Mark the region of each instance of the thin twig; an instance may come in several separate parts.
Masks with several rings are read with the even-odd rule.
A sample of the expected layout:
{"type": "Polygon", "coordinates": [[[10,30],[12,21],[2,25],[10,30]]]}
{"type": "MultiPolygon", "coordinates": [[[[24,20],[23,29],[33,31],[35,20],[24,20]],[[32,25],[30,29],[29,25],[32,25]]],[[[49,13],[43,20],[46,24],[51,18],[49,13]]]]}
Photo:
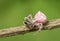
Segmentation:
{"type": "MultiPolygon", "coordinates": [[[[30,29],[28,27],[24,26],[20,26],[16,27],[13,27],[5,29],[1,29],[0,32],[0,37],[12,36],[15,35],[25,33],[38,30],[38,28],[30,29]]],[[[60,26],[60,19],[54,19],[56,20],[52,20],[48,21],[48,23],[44,25],[43,31],[44,30],[46,30],[54,28],[59,28],[54,26],[60,26]]]]}

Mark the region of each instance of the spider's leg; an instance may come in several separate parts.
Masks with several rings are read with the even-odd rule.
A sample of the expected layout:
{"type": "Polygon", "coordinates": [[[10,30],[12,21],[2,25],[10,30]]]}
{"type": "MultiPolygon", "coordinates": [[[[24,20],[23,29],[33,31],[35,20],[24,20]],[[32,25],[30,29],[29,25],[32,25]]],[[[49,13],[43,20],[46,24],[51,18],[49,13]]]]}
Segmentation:
{"type": "Polygon", "coordinates": [[[30,13],[27,17],[30,19],[32,19],[32,15],[30,13]]]}
{"type": "Polygon", "coordinates": [[[24,20],[24,22],[23,22],[25,26],[26,26],[30,29],[32,29],[32,23],[30,18],[29,17],[25,17],[24,20]]]}
{"type": "Polygon", "coordinates": [[[32,24],[32,15],[30,13],[28,16],[24,18],[24,24],[28,25],[32,24]]]}
{"type": "Polygon", "coordinates": [[[29,18],[27,17],[24,18],[24,23],[25,25],[29,25],[31,23],[29,18]]]}
{"type": "Polygon", "coordinates": [[[43,26],[43,25],[44,24],[40,23],[38,31],[40,32],[42,30],[43,26]]]}

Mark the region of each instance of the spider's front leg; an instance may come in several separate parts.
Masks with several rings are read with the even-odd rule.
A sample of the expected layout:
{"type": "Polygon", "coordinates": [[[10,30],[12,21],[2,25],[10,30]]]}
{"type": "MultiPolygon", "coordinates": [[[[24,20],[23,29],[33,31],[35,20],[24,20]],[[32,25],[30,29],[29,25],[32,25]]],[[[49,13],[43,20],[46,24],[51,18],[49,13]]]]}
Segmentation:
{"type": "Polygon", "coordinates": [[[31,26],[33,25],[32,20],[32,15],[30,15],[24,18],[24,22],[23,22],[25,26],[26,26],[30,29],[34,28],[31,26]]]}

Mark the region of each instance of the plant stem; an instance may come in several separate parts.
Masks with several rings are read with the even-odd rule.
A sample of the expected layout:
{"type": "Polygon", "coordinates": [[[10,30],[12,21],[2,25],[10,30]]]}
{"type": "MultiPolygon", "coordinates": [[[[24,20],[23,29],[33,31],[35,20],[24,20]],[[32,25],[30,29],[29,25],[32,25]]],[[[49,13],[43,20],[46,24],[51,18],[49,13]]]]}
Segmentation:
{"type": "MultiPolygon", "coordinates": [[[[12,28],[2,29],[0,30],[0,37],[13,36],[13,35],[21,34],[38,30],[38,28],[30,29],[29,28],[23,25],[23,26],[18,26],[18,27],[11,27],[12,28]]],[[[60,26],[60,19],[55,19],[55,20],[49,20],[48,23],[44,25],[43,29],[42,30],[49,30],[49,29],[58,28],[57,26],[60,26]],[[56,26],[56,27],[55,27],[56,26]]]]}

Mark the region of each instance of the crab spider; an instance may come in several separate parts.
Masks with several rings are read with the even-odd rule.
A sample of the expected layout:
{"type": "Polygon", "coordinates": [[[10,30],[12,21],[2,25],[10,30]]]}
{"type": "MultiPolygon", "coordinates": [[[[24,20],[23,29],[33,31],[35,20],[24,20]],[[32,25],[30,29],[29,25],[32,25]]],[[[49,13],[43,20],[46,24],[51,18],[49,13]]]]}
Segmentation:
{"type": "Polygon", "coordinates": [[[34,18],[32,18],[32,15],[30,15],[24,18],[24,24],[30,29],[32,29],[38,27],[40,29],[37,31],[41,31],[43,27],[43,24],[45,24],[47,20],[46,16],[40,11],[39,10],[37,14],[36,12],[36,16],[35,14],[34,18]]]}

